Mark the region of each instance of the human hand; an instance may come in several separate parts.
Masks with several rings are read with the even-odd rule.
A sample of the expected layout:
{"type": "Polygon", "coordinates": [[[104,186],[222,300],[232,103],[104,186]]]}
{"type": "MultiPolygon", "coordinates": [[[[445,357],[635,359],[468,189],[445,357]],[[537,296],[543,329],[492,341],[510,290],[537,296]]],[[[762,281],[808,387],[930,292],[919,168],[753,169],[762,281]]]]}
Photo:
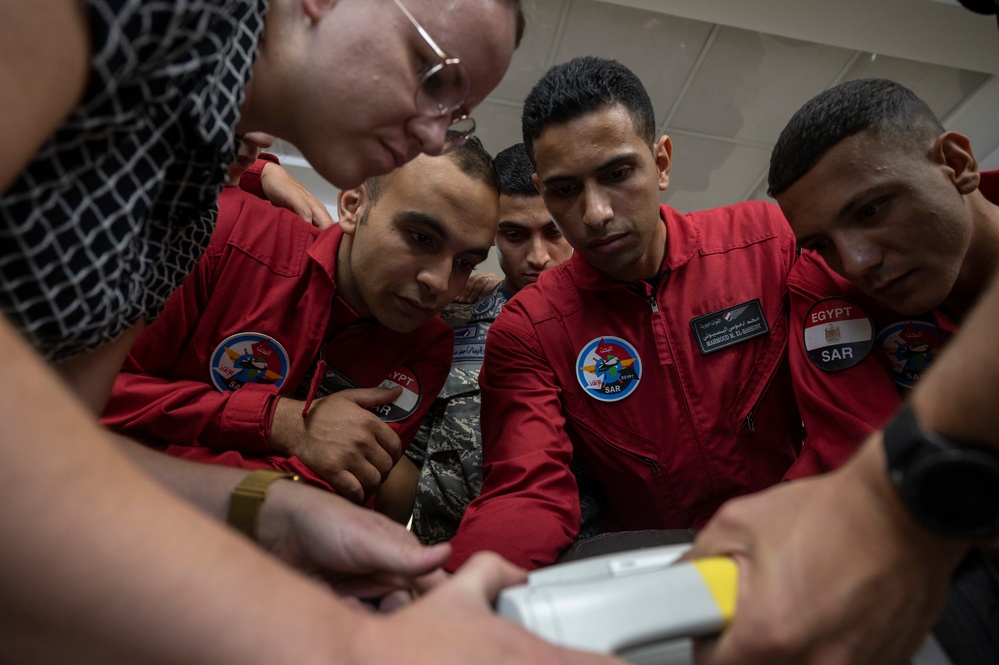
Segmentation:
{"type": "Polygon", "coordinates": [[[310,192],[296,179],[281,166],[270,161],[262,169],[260,179],[260,185],[266,198],[274,205],[290,210],[317,228],[324,229],[336,223],[324,204],[310,192]]]}
{"type": "Polygon", "coordinates": [[[440,568],[451,552],[448,544],[425,547],[406,529],[383,515],[355,505],[341,497],[319,489],[288,481],[279,481],[270,486],[266,500],[262,505],[258,530],[258,542],[264,549],[292,566],[326,581],[340,594],[371,600],[392,597],[398,600],[426,589],[432,580],[440,580],[440,568]]]}
{"type": "Polygon", "coordinates": [[[463,304],[470,304],[476,302],[488,291],[501,281],[499,277],[492,273],[482,273],[470,276],[462,292],[455,298],[455,302],[463,304]]]}
{"type": "Polygon", "coordinates": [[[493,553],[483,552],[475,555],[451,577],[439,583],[423,597],[394,613],[376,617],[366,625],[356,643],[361,650],[356,661],[376,663],[404,662],[416,665],[497,665],[501,664],[552,665],[623,665],[621,661],[609,656],[560,648],[541,640],[514,623],[495,614],[491,606],[501,588],[526,581],[526,573],[493,553]]]}
{"type": "Polygon", "coordinates": [[[951,573],[967,547],[935,536],[912,522],[885,476],[883,455],[878,437],[842,469],[818,478],[799,480],[727,503],[698,536],[686,559],[723,554],[733,556],[739,568],[739,594],[733,622],[719,638],[698,645],[698,665],[753,665],[757,663],[820,664],[900,664],[913,653],[943,607],[951,573]]]}
{"type": "Polygon", "coordinates": [[[402,453],[401,441],[395,431],[368,409],[375,406],[391,403],[400,396],[402,389],[397,386],[390,389],[380,387],[345,390],[314,400],[306,417],[301,416],[302,402],[280,397],[275,409],[268,442],[273,449],[289,456],[296,456],[315,473],[328,482],[338,493],[359,504],[379,487],[402,453]]]}

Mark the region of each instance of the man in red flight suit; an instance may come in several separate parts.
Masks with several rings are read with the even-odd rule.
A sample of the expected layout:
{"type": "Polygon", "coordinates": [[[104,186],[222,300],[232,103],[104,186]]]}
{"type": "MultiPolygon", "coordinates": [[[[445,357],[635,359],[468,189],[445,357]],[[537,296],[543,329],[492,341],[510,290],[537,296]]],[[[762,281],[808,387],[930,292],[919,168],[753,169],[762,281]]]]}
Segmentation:
{"type": "Polygon", "coordinates": [[[866,437],[883,426],[934,360],[994,275],[999,248],[999,172],[980,173],[967,137],[945,130],[929,107],[909,90],[891,81],[871,79],[847,82],[824,92],[804,105],[788,123],[773,151],[768,184],[795,232],[802,253],[789,278],[792,329],[790,354],[799,406],[807,431],[802,453],[788,474],[791,479],[831,470],[845,462],[866,437]]]}
{"type": "Polygon", "coordinates": [[[105,424],[181,457],[248,468],[272,468],[298,473],[308,482],[336,491],[358,502],[371,498],[407,445],[449,372],[453,332],[436,314],[461,291],[473,267],[486,257],[496,229],[499,204],[496,180],[489,155],[475,138],[443,158],[420,157],[396,171],[339,194],[340,224],[320,232],[293,214],[232,186],[224,189],[219,201],[219,222],[204,258],[166,305],[165,313],[141,334],[117,380],[104,419],[105,424]]]}
{"type": "Polygon", "coordinates": [[[481,377],[485,477],[481,496],[471,503],[452,542],[451,570],[477,550],[495,550],[523,567],[549,565],[572,540],[579,526],[579,497],[570,464],[575,459],[601,487],[608,500],[601,530],[674,529],[701,526],[726,499],[777,483],[794,459],[801,435],[787,361],[786,277],[795,258],[793,236],[776,206],[756,201],[687,215],[659,203],[659,193],[668,186],[672,148],[668,137],[655,138],[655,120],[649,96],[636,76],[618,62],[580,57],[548,71],[527,97],[523,114],[524,138],[536,169],[535,180],[549,212],[575,251],[571,259],[548,271],[508,303],[490,331],[481,377]]]}

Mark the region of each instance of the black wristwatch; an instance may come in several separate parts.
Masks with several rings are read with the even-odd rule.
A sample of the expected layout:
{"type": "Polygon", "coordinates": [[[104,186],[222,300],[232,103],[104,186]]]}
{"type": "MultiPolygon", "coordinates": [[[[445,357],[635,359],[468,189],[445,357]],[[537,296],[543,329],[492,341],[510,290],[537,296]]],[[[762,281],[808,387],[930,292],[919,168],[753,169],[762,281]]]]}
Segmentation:
{"type": "Polygon", "coordinates": [[[999,454],[975,445],[956,445],[935,432],[921,429],[907,403],[885,428],[883,438],[889,476],[908,511],[915,520],[933,532],[950,537],[969,539],[983,539],[999,535],[999,454]]]}

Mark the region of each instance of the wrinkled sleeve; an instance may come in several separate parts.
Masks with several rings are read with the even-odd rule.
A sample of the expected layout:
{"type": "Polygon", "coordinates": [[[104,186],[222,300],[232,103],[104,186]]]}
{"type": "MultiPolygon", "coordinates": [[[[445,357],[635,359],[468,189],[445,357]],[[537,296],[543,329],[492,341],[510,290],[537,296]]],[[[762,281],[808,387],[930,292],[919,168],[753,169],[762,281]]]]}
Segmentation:
{"type": "Polygon", "coordinates": [[[539,344],[528,314],[514,301],[505,308],[489,332],[480,380],[482,399],[483,469],[484,477],[481,495],[471,502],[452,542],[453,554],[445,568],[454,570],[476,551],[491,550],[526,568],[535,568],[553,563],[561,551],[568,546],[579,529],[580,515],[578,488],[571,470],[572,445],[565,431],[565,422],[555,375],[539,344]]]}

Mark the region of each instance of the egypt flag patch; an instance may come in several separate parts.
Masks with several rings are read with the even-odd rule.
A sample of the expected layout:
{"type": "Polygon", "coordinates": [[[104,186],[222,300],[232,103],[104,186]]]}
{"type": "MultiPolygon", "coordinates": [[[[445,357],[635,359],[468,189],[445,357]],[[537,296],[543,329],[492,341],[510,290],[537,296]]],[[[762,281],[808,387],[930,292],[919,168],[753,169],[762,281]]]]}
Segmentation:
{"type": "Polygon", "coordinates": [[[803,334],[804,347],[811,362],[824,371],[839,371],[856,365],[869,353],[874,343],[874,326],[871,318],[861,306],[851,299],[839,297],[830,297],[818,301],[812,305],[805,317],[803,334]]]}
{"type": "Polygon", "coordinates": [[[416,373],[406,366],[401,366],[391,372],[379,385],[380,387],[391,388],[400,386],[404,389],[402,393],[393,403],[375,406],[371,409],[383,422],[395,422],[403,420],[413,414],[421,402],[422,394],[420,383],[416,373]]]}

